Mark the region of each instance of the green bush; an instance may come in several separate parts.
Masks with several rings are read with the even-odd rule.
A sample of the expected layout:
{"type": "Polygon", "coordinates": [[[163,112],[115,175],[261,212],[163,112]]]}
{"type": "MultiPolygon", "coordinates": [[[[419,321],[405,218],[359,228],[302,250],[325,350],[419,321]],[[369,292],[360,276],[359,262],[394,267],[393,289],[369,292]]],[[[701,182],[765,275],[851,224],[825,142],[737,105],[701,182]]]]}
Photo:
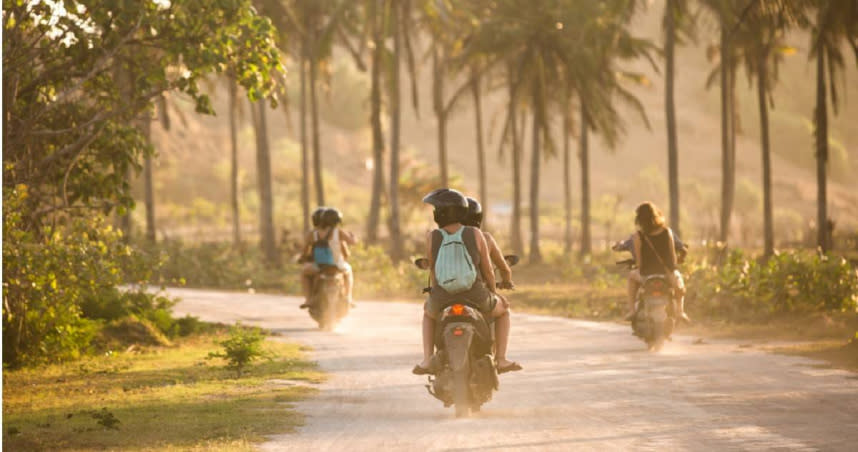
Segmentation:
{"type": "Polygon", "coordinates": [[[143,288],[121,289],[129,277],[136,281],[148,279],[151,271],[158,264],[136,252],[122,240],[121,233],[107,224],[102,217],[72,218],[41,227],[25,227],[23,219],[26,215],[28,188],[22,185],[3,191],[3,343],[3,364],[9,366],[16,366],[73,359],[93,350],[93,341],[104,324],[132,315],[149,320],[167,333],[173,327],[167,319],[174,302],[168,298],[147,292],[143,288]]]}
{"type": "Polygon", "coordinates": [[[270,353],[265,350],[262,345],[264,340],[264,336],[259,328],[248,328],[238,324],[231,329],[230,337],[218,343],[224,348],[223,352],[209,352],[208,359],[219,358],[227,361],[227,368],[235,371],[240,379],[245,368],[252,362],[261,358],[271,358],[270,353]]]}
{"type": "Polygon", "coordinates": [[[727,255],[726,262],[719,267],[703,264],[695,265],[687,278],[689,310],[698,315],[735,320],[760,320],[775,314],[819,312],[856,312],[858,308],[858,271],[844,259],[813,253],[790,252],[780,253],[766,260],[748,259],[741,251],[733,250],[727,255]]]}

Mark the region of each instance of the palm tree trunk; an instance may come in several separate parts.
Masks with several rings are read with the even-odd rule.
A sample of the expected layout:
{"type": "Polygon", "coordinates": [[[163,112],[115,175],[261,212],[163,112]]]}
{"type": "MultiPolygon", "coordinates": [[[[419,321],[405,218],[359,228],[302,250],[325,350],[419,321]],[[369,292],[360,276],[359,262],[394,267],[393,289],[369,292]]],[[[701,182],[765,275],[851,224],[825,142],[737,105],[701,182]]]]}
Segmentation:
{"type": "MultiPolygon", "coordinates": [[[[155,210],[153,180],[152,155],[147,155],[144,160],[144,199],[146,210],[146,240],[151,243],[154,243],[156,239],[155,210]]],[[[147,143],[151,146],[151,125],[152,119],[148,115],[142,120],[140,125],[141,131],[144,136],[147,143]]]]}
{"type": "Polygon", "coordinates": [[[443,90],[444,86],[444,69],[438,53],[437,47],[433,44],[432,54],[433,70],[433,101],[437,122],[439,161],[441,184],[442,187],[449,187],[449,182],[447,156],[447,114],[443,100],[444,98],[443,90]]]}
{"type": "Polygon", "coordinates": [[[371,54],[371,85],[370,102],[371,110],[370,119],[372,131],[373,167],[374,172],[370,208],[367,224],[367,241],[374,244],[378,238],[378,229],[382,197],[385,190],[384,175],[383,146],[383,134],[381,122],[381,71],[383,42],[381,36],[381,30],[376,13],[378,0],[371,0],[369,5],[374,48],[371,54]]]}
{"type": "Polygon", "coordinates": [[[485,227],[489,202],[487,192],[487,185],[486,162],[483,138],[482,121],[481,96],[480,87],[480,79],[478,75],[473,75],[471,81],[471,87],[474,103],[475,110],[477,155],[478,163],[479,195],[483,210],[483,227],[485,227]]]}
{"type": "Polygon", "coordinates": [[[521,162],[521,144],[519,140],[518,122],[517,115],[517,95],[515,87],[514,72],[514,67],[510,66],[508,79],[509,87],[509,114],[512,139],[513,200],[510,235],[513,252],[517,255],[523,255],[523,244],[521,228],[521,170],[520,166],[521,162]]]}
{"type": "Polygon", "coordinates": [[[563,126],[563,170],[564,192],[564,211],[565,215],[564,220],[565,224],[564,243],[564,254],[568,256],[572,251],[572,243],[573,239],[572,228],[572,204],[571,181],[571,169],[570,122],[568,117],[564,117],[563,126]]]}
{"type": "Polygon", "coordinates": [[[817,246],[824,253],[828,251],[830,242],[828,235],[827,194],[827,175],[828,145],[827,109],[825,63],[825,46],[820,42],[817,57],[817,81],[815,114],[816,118],[816,151],[817,173],[817,246]]]}
{"type": "Polygon", "coordinates": [[[238,163],[237,124],[237,88],[235,79],[230,76],[229,83],[229,116],[231,155],[230,190],[232,215],[233,237],[233,242],[235,247],[239,247],[241,242],[238,194],[238,163]]]}
{"type": "MultiPolygon", "coordinates": [[[[529,260],[531,264],[536,264],[541,263],[542,259],[539,244],[539,188],[541,153],[541,145],[540,141],[541,125],[539,119],[539,113],[534,110],[532,126],[532,143],[533,149],[531,159],[530,201],[530,255],[529,260]]],[[[538,105],[535,98],[534,105],[538,105]]]]}
{"type": "Polygon", "coordinates": [[[399,28],[401,7],[400,2],[395,2],[392,6],[391,28],[393,36],[393,62],[391,86],[390,101],[391,129],[390,194],[389,225],[392,245],[391,258],[395,263],[403,258],[403,246],[400,228],[399,195],[399,176],[400,164],[399,160],[400,136],[400,68],[401,46],[401,32],[399,28]]]}
{"type": "Polygon", "coordinates": [[[300,90],[300,120],[301,160],[301,199],[303,218],[303,231],[310,231],[310,197],[309,190],[310,169],[306,117],[306,99],[307,95],[306,82],[307,61],[306,52],[306,38],[302,38],[301,48],[299,51],[299,68],[300,90]]]}
{"type": "Polygon", "coordinates": [[[325,205],[324,191],[322,175],[322,168],[319,131],[319,116],[317,102],[317,79],[318,63],[316,53],[314,49],[310,54],[310,66],[309,70],[310,78],[309,83],[311,110],[312,143],[313,155],[314,178],[317,202],[319,206],[325,205]]]}
{"type": "Polygon", "coordinates": [[[675,0],[667,0],[665,11],[665,35],[665,101],[668,153],[668,166],[670,209],[670,224],[675,233],[679,235],[680,221],[678,166],[678,153],[677,134],[675,112],[674,89],[675,64],[674,60],[675,38],[676,33],[674,20],[675,6],[675,0]]]}
{"type": "Polygon", "coordinates": [[[581,171],[582,194],[581,213],[581,248],[580,253],[582,257],[591,254],[592,250],[590,223],[590,191],[589,168],[589,154],[588,131],[589,127],[586,114],[586,108],[582,100],[581,111],[581,126],[580,149],[581,171]]]}
{"type": "Polygon", "coordinates": [[[732,147],[733,119],[732,82],[731,67],[732,61],[728,26],[723,12],[720,25],[721,33],[720,43],[721,63],[720,71],[721,81],[721,116],[722,138],[722,177],[720,231],[720,241],[726,242],[728,237],[732,207],[733,164],[732,159],[733,154],[732,147]]]}
{"type": "Polygon", "coordinates": [[[774,254],[774,240],[772,206],[771,175],[771,166],[768,110],[767,95],[768,91],[767,82],[767,52],[763,51],[759,58],[759,67],[757,75],[758,79],[758,97],[760,112],[762,163],[763,192],[764,256],[769,257],[774,254]]]}
{"type": "Polygon", "coordinates": [[[271,264],[278,264],[277,253],[274,235],[273,214],[273,206],[271,176],[270,151],[267,134],[266,111],[265,98],[256,102],[255,124],[257,155],[257,180],[260,199],[260,245],[267,262],[271,264]]]}

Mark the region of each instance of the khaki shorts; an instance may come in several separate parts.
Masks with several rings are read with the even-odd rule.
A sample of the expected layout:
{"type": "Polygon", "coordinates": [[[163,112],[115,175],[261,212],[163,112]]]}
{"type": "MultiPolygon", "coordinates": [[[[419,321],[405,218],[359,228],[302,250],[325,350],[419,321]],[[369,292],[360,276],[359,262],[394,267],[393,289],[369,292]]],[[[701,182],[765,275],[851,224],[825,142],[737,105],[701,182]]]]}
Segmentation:
{"type": "MultiPolygon", "coordinates": [[[[433,299],[430,295],[424,303],[424,310],[431,318],[435,319],[439,318],[442,310],[451,305],[457,303],[456,301],[433,299]]],[[[478,309],[486,319],[491,319],[491,314],[498,302],[498,296],[494,295],[491,295],[481,303],[474,303],[469,300],[461,300],[465,303],[478,309]]]]}

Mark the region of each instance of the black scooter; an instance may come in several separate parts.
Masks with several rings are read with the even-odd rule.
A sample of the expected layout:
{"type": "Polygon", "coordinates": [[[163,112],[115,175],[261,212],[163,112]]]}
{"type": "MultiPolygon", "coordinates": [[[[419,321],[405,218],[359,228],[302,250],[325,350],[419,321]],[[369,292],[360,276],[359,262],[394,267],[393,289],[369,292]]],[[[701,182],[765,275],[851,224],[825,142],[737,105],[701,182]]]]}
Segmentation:
{"type": "MultiPolygon", "coordinates": [[[[444,403],[444,407],[455,406],[456,417],[468,417],[472,411],[479,411],[482,405],[491,400],[493,394],[499,387],[494,351],[494,325],[491,319],[486,319],[476,307],[464,301],[451,303],[442,310],[435,329],[435,353],[431,359],[429,368],[433,374],[428,377],[427,389],[430,394],[444,403]]],[[[427,271],[431,263],[425,257],[415,260],[416,267],[427,271]]],[[[518,256],[511,255],[503,257],[511,267],[519,261],[518,256]]],[[[423,292],[428,293],[432,288],[425,288],[423,292]]]]}

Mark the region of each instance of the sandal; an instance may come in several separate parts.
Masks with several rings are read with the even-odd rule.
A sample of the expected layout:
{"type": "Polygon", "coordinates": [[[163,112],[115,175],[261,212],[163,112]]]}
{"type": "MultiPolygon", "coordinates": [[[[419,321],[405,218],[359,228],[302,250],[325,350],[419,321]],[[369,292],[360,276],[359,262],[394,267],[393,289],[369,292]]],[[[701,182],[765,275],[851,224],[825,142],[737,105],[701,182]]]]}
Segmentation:
{"type": "Polygon", "coordinates": [[[425,368],[423,367],[418,364],[412,369],[412,373],[416,375],[431,375],[432,373],[431,369],[425,368]]]}
{"type": "Polygon", "coordinates": [[[502,367],[497,367],[497,370],[498,374],[501,374],[509,372],[518,371],[522,370],[523,368],[519,363],[512,361],[514,362],[512,362],[506,366],[502,367]]]}

